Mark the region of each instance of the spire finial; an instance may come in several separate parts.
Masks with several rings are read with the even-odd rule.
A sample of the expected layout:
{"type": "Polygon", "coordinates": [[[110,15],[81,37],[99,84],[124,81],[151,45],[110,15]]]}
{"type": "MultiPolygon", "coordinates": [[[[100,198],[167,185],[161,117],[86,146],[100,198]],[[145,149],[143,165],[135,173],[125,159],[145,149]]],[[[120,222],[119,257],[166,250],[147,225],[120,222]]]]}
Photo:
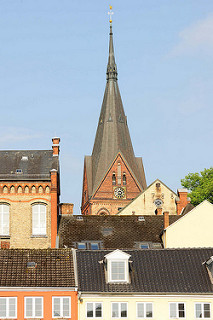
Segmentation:
{"type": "Polygon", "coordinates": [[[111,79],[116,80],[117,80],[117,67],[115,61],[114,53],[113,42],[112,22],[112,17],[113,13],[112,10],[112,6],[110,6],[110,12],[109,10],[108,14],[110,17],[110,21],[109,19],[110,25],[110,31],[109,36],[110,34],[109,51],[109,55],[107,69],[107,80],[111,79]]]}
{"type": "Polygon", "coordinates": [[[112,14],[113,16],[114,12],[112,12],[112,6],[111,5],[109,6],[110,10],[108,13],[110,20],[109,21],[111,25],[112,22],[112,14]]]}

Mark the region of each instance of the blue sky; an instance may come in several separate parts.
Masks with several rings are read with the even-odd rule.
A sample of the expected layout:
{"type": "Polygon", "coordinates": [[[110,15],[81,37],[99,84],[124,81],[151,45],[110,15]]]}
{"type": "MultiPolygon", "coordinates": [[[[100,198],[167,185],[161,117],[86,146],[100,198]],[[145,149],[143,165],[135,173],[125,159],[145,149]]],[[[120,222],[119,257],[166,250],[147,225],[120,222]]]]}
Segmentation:
{"type": "Polygon", "coordinates": [[[97,0],[0,0],[0,96],[1,124],[0,149],[50,149],[52,144],[51,138],[58,135],[61,139],[61,201],[75,203],[75,213],[79,213],[81,197],[84,155],[91,154],[106,81],[106,69],[108,53],[108,40],[109,26],[107,13],[111,3],[114,12],[113,21],[114,42],[120,89],[127,118],[135,154],[143,157],[148,185],[158,177],[174,191],[181,186],[180,179],[190,172],[198,172],[205,168],[212,166],[213,152],[212,144],[213,132],[213,65],[212,61],[213,49],[213,0],[115,0],[109,1],[97,0]]]}

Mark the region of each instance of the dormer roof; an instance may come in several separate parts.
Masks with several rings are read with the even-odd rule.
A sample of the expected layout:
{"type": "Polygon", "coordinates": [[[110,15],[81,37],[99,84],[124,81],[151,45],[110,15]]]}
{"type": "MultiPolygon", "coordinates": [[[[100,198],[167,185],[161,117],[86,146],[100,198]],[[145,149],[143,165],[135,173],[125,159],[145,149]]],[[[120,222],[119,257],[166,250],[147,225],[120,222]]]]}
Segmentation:
{"type": "Polygon", "coordinates": [[[118,249],[115,250],[109,253],[104,256],[106,258],[104,259],[119,260],[126,260],[130,258],[131,256],[131,255],[125,252],[118,249]]]}

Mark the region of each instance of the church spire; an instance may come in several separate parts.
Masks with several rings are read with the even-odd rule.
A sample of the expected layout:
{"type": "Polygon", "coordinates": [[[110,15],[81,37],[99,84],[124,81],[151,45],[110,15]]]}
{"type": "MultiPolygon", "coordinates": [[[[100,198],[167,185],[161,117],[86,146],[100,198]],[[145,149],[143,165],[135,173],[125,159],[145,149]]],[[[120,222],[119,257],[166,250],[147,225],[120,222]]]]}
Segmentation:
{"type": "MultiPolygon", "coordinates": [[[[109,16],[110,14],[109,54],[107,68],[107,81],[102,105],[95,138],[92,154],[92,156],[85,158],[85,162],[82,204],[82,213],[87,212],[87,207],[89,202],[92,208],[92,199],[95,199],[97,190],[103,182],[104,178],[109,171],[115,160],[118,157],[122,158],[125,165],[120,163],[121,167],[122,167],[120,171],[126,175],[128,170],[130,175],[124,189],[128,191],[126,201],[129,201],[146,187],[146,181],[143,168],[142,159],[135,157],[124,110],[117,79],[117,67],[115,61],[113,42],[112,21],[111,17],[113,13],[110,6],[109,16]],[[133,182],[137,191],[132,193],[131,194],[130,189],[133,182]],[[88,194],[88,200],[85,200],[85,194],[88,194]]],[[[110,191],[102,192],[105,196],[112,193],[113,188],[112,185],[110,191]]],[[[114,173],[120,175],[116,168],[114,173]]],[[[108,181],[112,181],[112,177],[110,176],[108,181]]],[[[121,184],[119,175],[118,184],[121,184]]],[[[115,199],[110,195],[112,202],[115,199]]]]}
{"type": "Polygon", "coordinates": [[[117,66],[115,62],[114,50],[113,43],[113,35],[112,28],[112,24],[110,21],[110,34],[109,51],[109,55],[107,69],[107,80],[113,79],[111,80],[117,80],[117,66]]]}

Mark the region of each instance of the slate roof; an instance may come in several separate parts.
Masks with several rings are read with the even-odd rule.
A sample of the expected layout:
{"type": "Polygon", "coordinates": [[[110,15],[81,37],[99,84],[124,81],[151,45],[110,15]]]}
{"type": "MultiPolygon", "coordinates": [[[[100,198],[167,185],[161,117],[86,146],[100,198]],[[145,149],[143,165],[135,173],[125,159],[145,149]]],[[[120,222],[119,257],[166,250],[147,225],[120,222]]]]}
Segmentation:
{"type": "Polygon", "coordinates": [[[186,214],[191,211],[194,207],[195,206],[190,203],[189,202],[183,210],[181,214],[182,216],[186,214]]]}
{"type": "Polygon", "coordinates": [[[50,180],[50,170],[54,169],[59,170],[59,161],[57,156],[53,156],[52,150],[22,150],[12,151],[0,151],[0,180],[50,180]],[[23,173],[16,173],[16,169],[21,169],[23,173]]]}
{"type": "Polygon", "coordinates": [[[110,166],[119,152],[121,153],[131,170],[142,190],[146,188],[146,181],[141,157],[136,159],[134,152],[128,128],[127,121],[122,102],[117,81],[117,67],[115,63],[113,44],[112,26],[110,26],[110,33],[109,56],[107,70],[107,81],[98,125],[93,149],[91,162],[87,160],[85,162],[86,168],[92,178],[92,187],[89,188],[89,196],[93,195],[99,185],[107,172],[110,166]]]}
{"type": "MultiPolygon", "coordinates": [[[[138,221],[138,216],[85,216],[76,216],[62,215],[60,221],[58,235],[59,233],[59,246],[63,248],[64,246],[73,247],[75,242],[86,241],[101,241],[103,249],[131,249],[135,248],[135,242],[140,242],[144,241],[148,242],[161,243],[160,235],[164,228],[163,216],[148,215],[144,216],[145,221],[138,221]]],[[[171,215],[169,216],[170,224],[174,222],[182,216],[171,215]]]]}
{"type": "Polygon", "coordinates": [[[74,272],[72,249],[0,249],[0,289],[3,287],[75,287],[74,272]],[[27,268],[27,262],[34,262],[37,264],[37,268],[27,268]]]}
{"type": "Polygon", "coordinates": [[[213,287],[210,281],[206,268],[202,263],[211,256],[213,255],[213,248],[200,248],[196,249],[168,249],[158,250],[154,249],[150,250],[136,250],[124,251],[131,255],[130,260],[133,261],[132,266],[132,270],[130,273],[131,282],[128,284],[116,283],[118,284],[106,284],[105,277],[104,265],[99,263],[109,251],[105,250],[93,251],[77,251],[78,277],[79,287],[79,291],[84,292],[124,293],[139,292],[143,294],[156,293],[166,293],[170,294],[175,293],[183,294],[190,293],[213,293],[213,287]]]}

